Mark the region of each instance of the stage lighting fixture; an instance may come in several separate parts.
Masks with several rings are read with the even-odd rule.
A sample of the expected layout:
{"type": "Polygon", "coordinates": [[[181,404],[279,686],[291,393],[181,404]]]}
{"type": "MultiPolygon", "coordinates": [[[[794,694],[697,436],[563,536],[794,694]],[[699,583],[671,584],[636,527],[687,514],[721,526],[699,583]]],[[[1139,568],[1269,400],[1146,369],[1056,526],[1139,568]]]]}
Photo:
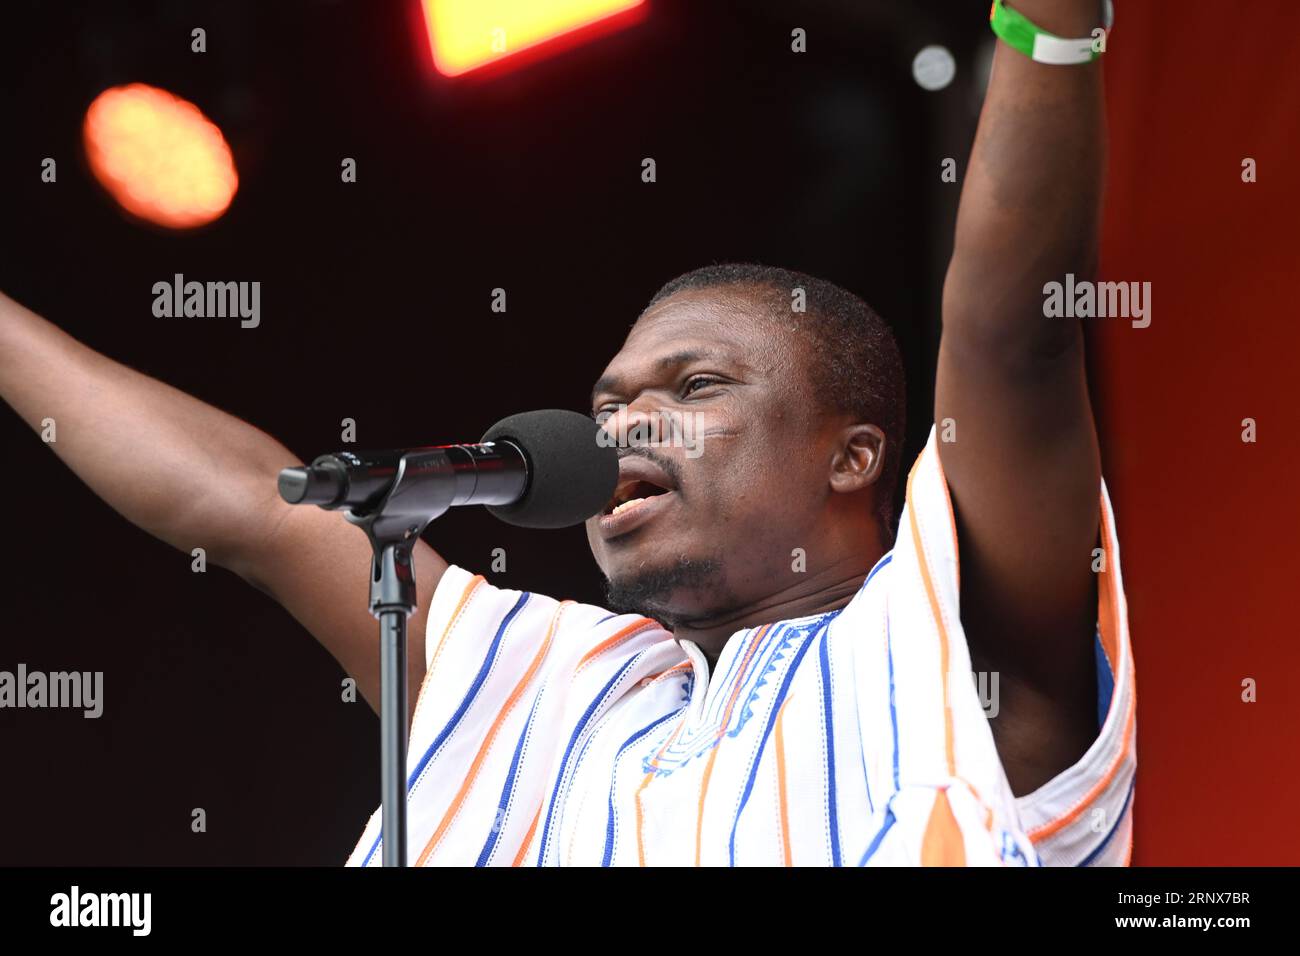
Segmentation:
{"type": "Polygon", "coordinates": [[[575,41],[593,35],[601,25],[610,28],[625,25],[637,17],[645,0],[423,0],[423,10],[435,67],[445,76],[456,76],[550,42],[549,50],[557,50],[566,45],[554,41],[566,36],[575,41]]]}
{"type": "Polygon", "coordinates": [[[93,174],[124,210],[141,219],[175,230],[196,227],[213,221],[227,210],[239,183],[231,152],[219,128],[191,103],[157,87],[137,83],[108,89],[98,95],[87,110],[83,130],[87,158],[93,174]]]}

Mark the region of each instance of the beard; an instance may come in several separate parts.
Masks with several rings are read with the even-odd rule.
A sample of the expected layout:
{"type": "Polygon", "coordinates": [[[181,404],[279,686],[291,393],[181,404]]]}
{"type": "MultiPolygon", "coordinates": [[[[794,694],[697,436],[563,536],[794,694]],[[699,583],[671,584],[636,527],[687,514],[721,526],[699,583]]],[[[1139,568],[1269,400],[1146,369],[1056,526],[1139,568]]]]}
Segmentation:
{"type": "Polygon", "coordinates": [[[667,567],[647,569],[616,579],[606,579],[606,604],[611,610],[621,613],[634,613],[653,618],[671,630],[691,618],[675,609],[669,602],[677,590],[702,591],[706,589],[717,591],[720,585],[722,564],[717,558],[695,559],[681,556],[676,563],[667,567]]]}

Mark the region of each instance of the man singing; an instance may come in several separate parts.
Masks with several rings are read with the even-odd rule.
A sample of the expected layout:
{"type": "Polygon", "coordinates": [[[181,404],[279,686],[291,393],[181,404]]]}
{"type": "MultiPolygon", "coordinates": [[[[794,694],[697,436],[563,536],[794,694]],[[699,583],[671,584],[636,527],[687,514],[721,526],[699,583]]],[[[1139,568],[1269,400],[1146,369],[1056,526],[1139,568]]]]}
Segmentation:
{"type": "MultiPolygon", "coordinates": [[[[419,543],[414,556],[421,603],[410,625],[409,859],[418,865],[1127,865],[1135,768],[1135,687],[1118,548],[1088,396],[1080,321],[1044,315],[1044,285],[1094,270],[1104,151],[1102,80],[1094,40],[1103,25],[1096,0],[997,0],[991,22],[1000,39],[961,198],[953,255],[946,279],[933,420],[927,445],[914,464],[902,462],[903,368],[888,328],[861,299],[825,280],[749,263],[709,266],[672,280],[653,298],[595,384],[590,411],[609,433],[626,436],[648,421],[687,421],[696,443],[622,443],[618,488],[603,512],[586,523],[591,550],[608,583],[608,609],[497,587],[419,543]],[[895,482],[907,483],[902,515],[891,513],[895,482]]],[[[300,459],[257,429],[88,350],[43,320],[0,296],[0,380],[6,400],[35,428],[47,416],[60,422],[55,452],[116,510],[163,540],[186,550],[201,542],[212,559],[275,597],[330,650],[374,706],[379,700],[375,627],[355,589],[371,563],[366,537],[335,513],[286,505],[275,492],[278,471],[300,459]],[[125,432],[136,453],[115,454],[125,432]]],[[[375,812],[346,862],[377,865],[382,821],[375,812]]]]}

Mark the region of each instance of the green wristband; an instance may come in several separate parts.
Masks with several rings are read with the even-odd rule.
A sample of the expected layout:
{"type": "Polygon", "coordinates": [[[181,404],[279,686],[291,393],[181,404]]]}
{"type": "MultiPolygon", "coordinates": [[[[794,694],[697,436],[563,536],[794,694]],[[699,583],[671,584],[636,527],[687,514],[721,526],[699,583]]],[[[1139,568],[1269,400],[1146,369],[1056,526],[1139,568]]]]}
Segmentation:
{"type": "MultiPolygon", "coordinates": [[[[994,33],[1010,46],[1037,62],[1053,65],[1070,65],[1088,63],[1098,58],[1105,49],[1104,38],[1094,35],[1078,39],[1062,38],[1040,28],[1021,13],[1004,5],[1004,0],[993,0],[990,16],[990,25],[994,33]]],[[[1110,0],[1106,0],[1104,30],[1108,32],[1113,22],[1113,9],[1110,0]]]]}

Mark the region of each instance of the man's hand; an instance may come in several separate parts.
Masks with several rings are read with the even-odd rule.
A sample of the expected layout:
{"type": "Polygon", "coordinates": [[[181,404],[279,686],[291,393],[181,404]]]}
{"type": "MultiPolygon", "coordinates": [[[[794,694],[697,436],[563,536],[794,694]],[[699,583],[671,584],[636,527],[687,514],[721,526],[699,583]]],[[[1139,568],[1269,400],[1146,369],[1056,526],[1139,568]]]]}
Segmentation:
{"type": "MultiPolygon", "coordinates": [[[[945,283],[935,411],[941,437],[946,419],[955,424],[956,441],[938,443],[959,530],[961,615],[976,669],[1000,673],[1000,712],[992,727],[1014,794],[1024,795],[1077,761],[1097,734],[1093,638],[1097,614],[1096,580],[1091,565],[1100,519],[1100,459],[1085,377],[1082,330],[1077,320],[1045,317],[1043,286],[1071,274],[1090,279],[1095,262],[1105,149],[1101,62],[1070,66],[1040,65],[1000,40],[961,197],[953,255],[945,283]]],[[[1085,37],[1101,24],[1101,0],[1019,0],[1009,3],[1043,29],[1067,38],[1085,37]]]]}

